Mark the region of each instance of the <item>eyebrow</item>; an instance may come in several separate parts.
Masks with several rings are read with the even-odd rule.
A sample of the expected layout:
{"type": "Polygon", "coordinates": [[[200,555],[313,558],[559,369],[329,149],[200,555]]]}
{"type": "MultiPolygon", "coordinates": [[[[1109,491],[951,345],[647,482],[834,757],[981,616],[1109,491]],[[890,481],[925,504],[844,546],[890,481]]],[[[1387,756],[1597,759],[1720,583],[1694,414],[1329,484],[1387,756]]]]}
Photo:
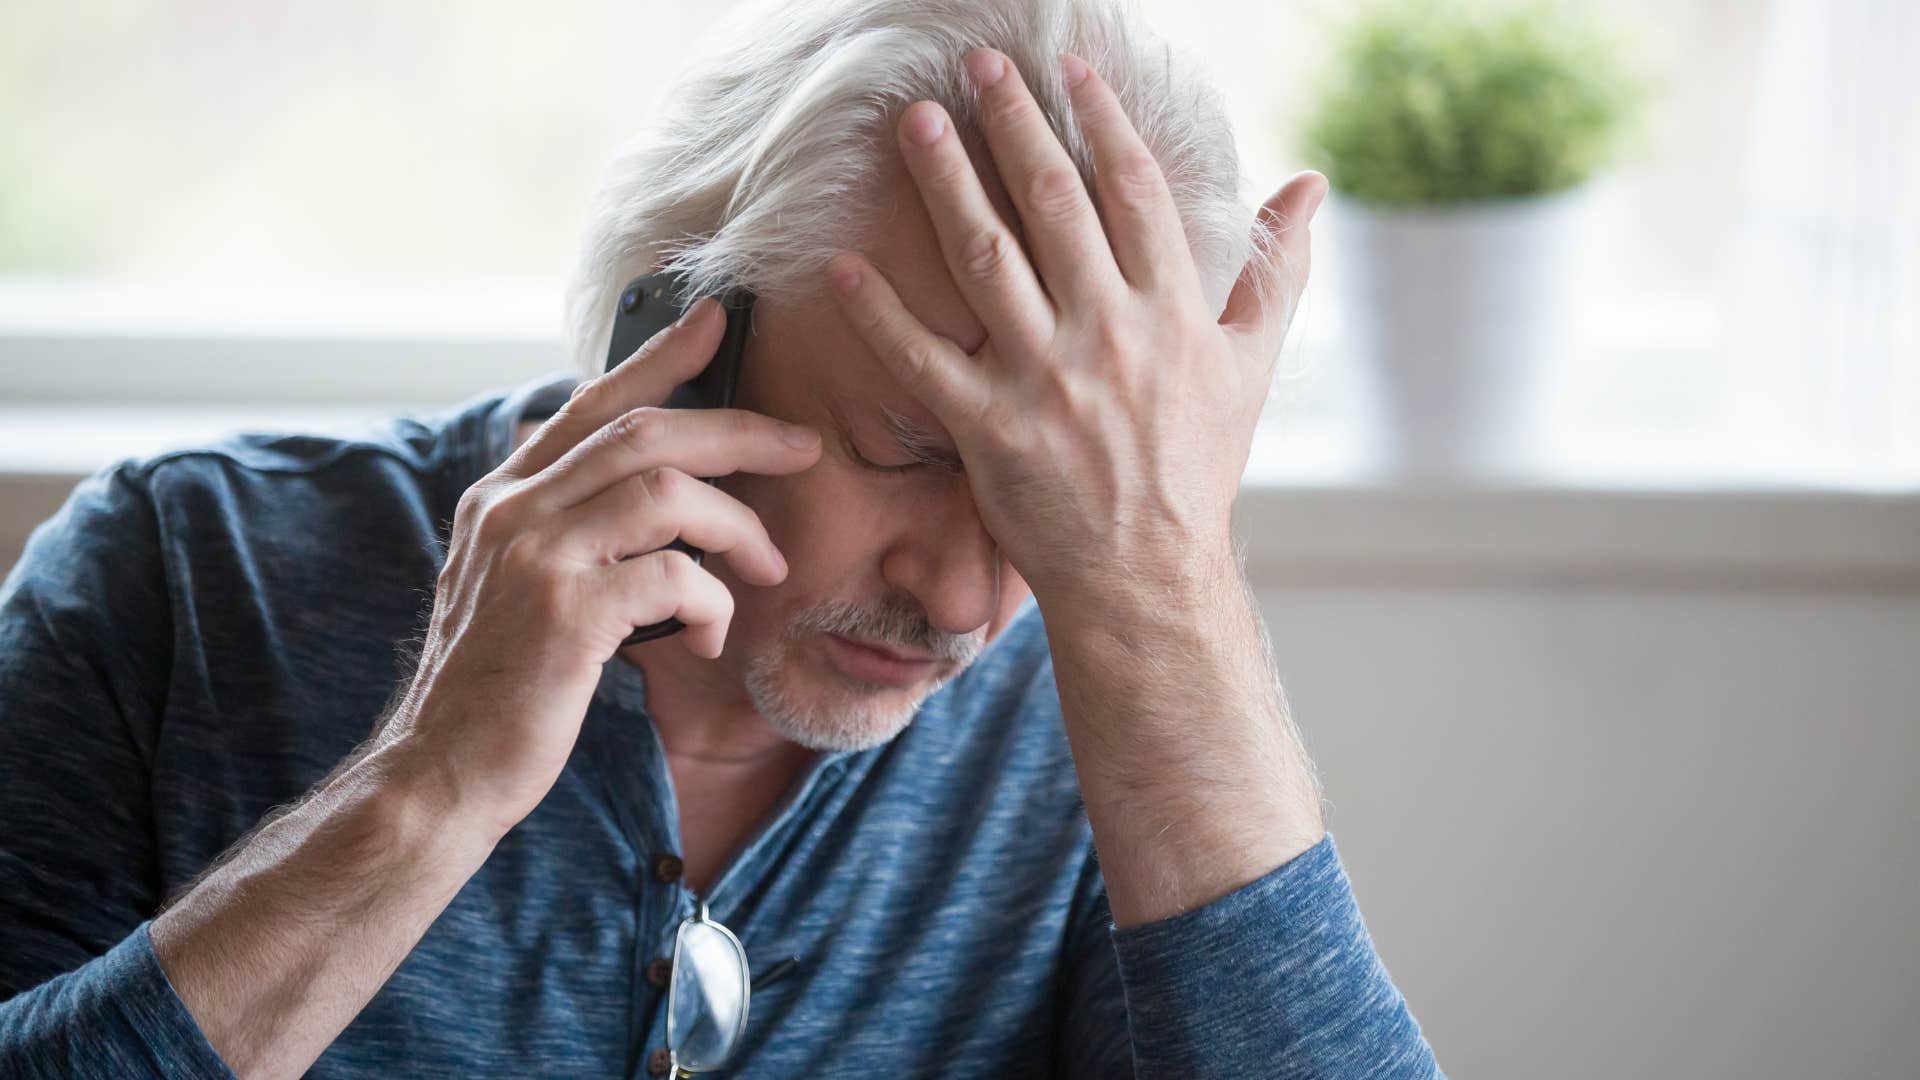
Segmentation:
{"type": "Polygon", "coordinates": [[[964,463],[957,453],[942,446],[927,429],[915,421],[882,405],[881,411],[888,424],[890,432],[903,451],[907,452],[917,462],[955,473],[964,472],[964,463]]]}
{"type": "MultiPolygon", "coordinates": [[[[883,405],[880,410],[891,435],[902,451],[908,454],[914,462],[954,473],[964,473],[964,464],[956,452],[939,445],[937,439],[923,425],[883,405]]],[[[839,400],[822,395],[823,403],[835,423],[850,438],[852,429],[839,400]]]]}

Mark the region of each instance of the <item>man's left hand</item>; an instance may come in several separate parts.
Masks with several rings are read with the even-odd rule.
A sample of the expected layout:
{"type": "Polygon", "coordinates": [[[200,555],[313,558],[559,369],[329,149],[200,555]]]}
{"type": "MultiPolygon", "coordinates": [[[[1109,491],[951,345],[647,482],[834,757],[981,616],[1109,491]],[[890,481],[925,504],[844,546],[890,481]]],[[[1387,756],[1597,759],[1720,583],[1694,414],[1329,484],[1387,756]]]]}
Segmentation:
{"type": "Polygon", "coordinates": [[[1215,578],[1231,552],[1230,513],[1280,348],[1306,281],[1309,259],[1308,223],[1327,190],[1326,177],[1311,171],[1294,176],[1260,208],[1253,241],[1272,254],[1272,274],[1250,259],[1219,314],[1210,310],[1167,179],[1107,84],[1078,57],[1061,56],[1062,75],[1093,158],[1094,192],[1088,188],[1012,63],[996,50],[968,53],[965,64],[980,89],[984,133],[999,175],[1014,202],[1031,257],[993,206],[945,111],[927,100],[908,107],[899,126],[899,145],[936,229],[951,275],[988,334],[972,355],[918,321],[871,263],[849,250],[828,263],[842,309],[898,380],[938,418],[956,441],[984,526],[1040,600],[1086,597],[1096,582],[1148,597],[1182,589],[1198,572],[1215,578]]]}

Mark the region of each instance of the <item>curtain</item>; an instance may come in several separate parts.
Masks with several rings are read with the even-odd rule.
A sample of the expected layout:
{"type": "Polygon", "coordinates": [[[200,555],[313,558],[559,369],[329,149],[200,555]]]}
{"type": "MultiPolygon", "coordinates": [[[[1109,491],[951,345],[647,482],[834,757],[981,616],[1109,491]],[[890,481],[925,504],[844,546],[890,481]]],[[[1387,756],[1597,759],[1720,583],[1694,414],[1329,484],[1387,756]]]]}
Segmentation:
{"type": "Polygon", "coordinates": [[[1920,73],[1920,5],[1911,0],[1772,0],[1760,66],[1726,284],[1726,358],[1737,382],[1733,401],[1746,441],[1776,475],[1911,484],[1920,472],[1920,73]]]}

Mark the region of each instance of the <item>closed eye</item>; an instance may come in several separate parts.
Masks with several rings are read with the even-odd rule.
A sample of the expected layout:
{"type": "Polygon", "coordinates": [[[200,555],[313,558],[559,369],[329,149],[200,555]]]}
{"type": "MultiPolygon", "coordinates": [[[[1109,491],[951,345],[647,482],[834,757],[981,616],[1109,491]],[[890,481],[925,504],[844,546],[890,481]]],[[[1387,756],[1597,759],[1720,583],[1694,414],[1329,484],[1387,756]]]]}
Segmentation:
{"type": "Polygon", "coordinates": [[[861,465],[869,470],[891,474],[900,474],[921,466],[921,462],[911,461],[897,465],[883,465],[867,459],[849,439],[846,444],[850,455],[861,465]]]}

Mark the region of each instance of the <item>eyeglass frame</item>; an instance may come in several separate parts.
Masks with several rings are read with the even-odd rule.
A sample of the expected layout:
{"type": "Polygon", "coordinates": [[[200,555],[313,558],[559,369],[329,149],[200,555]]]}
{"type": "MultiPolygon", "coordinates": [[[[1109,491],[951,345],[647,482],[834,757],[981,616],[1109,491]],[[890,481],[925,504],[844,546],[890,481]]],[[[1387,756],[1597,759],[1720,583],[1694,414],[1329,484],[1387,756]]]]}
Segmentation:
{"type": "Polygon", "coordinates": [[[752,983],[749,963],[746,951],[739,939],[729,928],[711,917],[707,900],[696,897],[696,910],[681,921],[677,927],[668,984],[666,1045],[669,1059],[668,1075],[679,1080],[696,1076],[700,1072],[712,1072],[724,1067],[726,1062],[732,1058],[745,1031],[751,1003],[752,983]],[[700,1070],[691,1070],[679,1062],[675,1021],[682,947],[689,928],[701,924],[718,931],[733,947],[740,974],[740,1010],[726,1045],[726,1050],[712,1067],[700,1070]]]}

